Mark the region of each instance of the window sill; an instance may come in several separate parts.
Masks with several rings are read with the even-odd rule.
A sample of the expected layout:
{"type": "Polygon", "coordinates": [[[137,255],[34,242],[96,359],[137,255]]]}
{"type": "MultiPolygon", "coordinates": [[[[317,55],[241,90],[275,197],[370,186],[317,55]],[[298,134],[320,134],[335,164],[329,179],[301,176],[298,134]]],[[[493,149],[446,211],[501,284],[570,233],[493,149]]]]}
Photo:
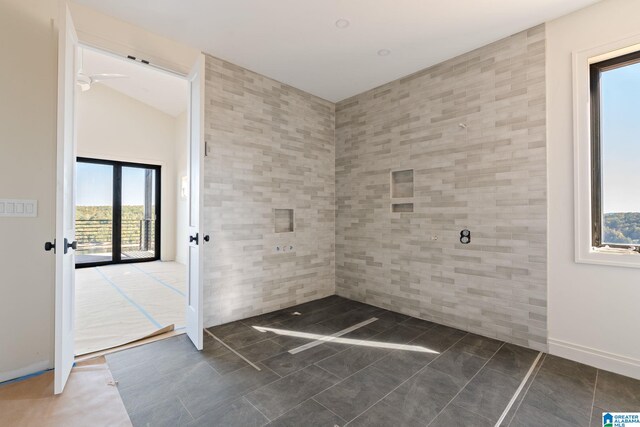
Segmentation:
{"type": "Polygon", "coordinates": [[[580,254],[576,257],[576,262],[589,264],[604,265],[635,268],[640,268],[640,253],[627,249],[602,247],[604,248],[591,248],[588,252],[580,254]]]}

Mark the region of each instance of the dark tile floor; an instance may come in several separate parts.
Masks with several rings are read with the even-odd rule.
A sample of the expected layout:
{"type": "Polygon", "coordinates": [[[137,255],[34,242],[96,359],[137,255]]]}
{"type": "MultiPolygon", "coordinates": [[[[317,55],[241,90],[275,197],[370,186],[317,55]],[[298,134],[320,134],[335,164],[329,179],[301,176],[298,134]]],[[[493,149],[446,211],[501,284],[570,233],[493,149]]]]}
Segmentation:
{"type": "MultiPolygon", "coordinates": [[[[262,369],[256,370],[215,340],[205,334],[205,349],[198,353],[185,335],[111,354],[107,360],[134,426],[345,426],[494,426],[537,357],[538,352],[334,296],[276,312],[212,328],[212,332],[262,369]],[[294,354],[287,351],[312,341],[314,336],[332,334],[373,317],[379,319],[340,338],[294,354]],[[317,335],[300,337],[295,332],[317,335]]],[[[640,381],[635,380],[549,355],[543,355],[502,425],[507,426],[601,426],[601,411],[640,411],[640,381]]]]}

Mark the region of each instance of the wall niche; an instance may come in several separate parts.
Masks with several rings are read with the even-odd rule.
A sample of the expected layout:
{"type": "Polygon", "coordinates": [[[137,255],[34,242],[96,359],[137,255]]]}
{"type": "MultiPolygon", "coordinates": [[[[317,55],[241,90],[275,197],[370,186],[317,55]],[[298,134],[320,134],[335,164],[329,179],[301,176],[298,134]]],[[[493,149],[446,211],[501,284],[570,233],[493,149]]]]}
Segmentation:
{"type": "Polygon", "coordinates": [[[414,184],[413,169],[404,170],[394,171],[391,172],[391,198],[412,198],[414,195],[414,184]]]}
{"type": "Polygon", "coordinates": [[[294,232],[294,209],[274,209],[275,227],[275,233],[279,233],[294,232]]]}

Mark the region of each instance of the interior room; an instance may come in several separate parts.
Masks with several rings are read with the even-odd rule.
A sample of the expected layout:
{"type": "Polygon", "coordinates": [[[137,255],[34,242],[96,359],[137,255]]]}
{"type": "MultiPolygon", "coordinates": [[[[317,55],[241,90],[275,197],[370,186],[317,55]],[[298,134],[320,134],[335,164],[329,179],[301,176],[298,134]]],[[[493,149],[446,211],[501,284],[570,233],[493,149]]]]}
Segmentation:
{"type": "Polygon", "coordinates": [[[80,89],[77,100],[77,120],[75,220],[75,233],[77,244],[75,251],[75,355],[79,356],[119,346],[162,331],[180,330],[185,324],[184,301],[186,288],[185,255],[187,245],[185,237],[187,200],[181,184],[187,169],[187,84],[184,78],[93,49],[81,47],[78,56],[80,89]]]}
{"type": "Polygon", "coordinates": [[[0,144],[0,316],[0,425],[15,426],[596,426],[640,425],[640,192],[636,184],[640,103],[640,5],[636,0],[400,1],[143,2],[83,0],[3,0],[0,4],[3,61],[0,144]]]}

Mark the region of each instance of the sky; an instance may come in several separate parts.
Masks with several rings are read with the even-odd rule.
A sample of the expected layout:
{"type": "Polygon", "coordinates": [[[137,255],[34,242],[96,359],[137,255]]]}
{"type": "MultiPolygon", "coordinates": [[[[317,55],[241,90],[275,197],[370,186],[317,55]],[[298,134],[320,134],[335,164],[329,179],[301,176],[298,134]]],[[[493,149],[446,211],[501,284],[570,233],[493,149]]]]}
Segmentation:
{"type": "Polygon", "coordinates": [[[604,72],[601,78],[602,154],[603,190],[603,213],[620,212],[640,212],[640,64],[636,64],[604,72]]]}
{"type": "MultiPolygon", "coordinates": [[[[76,205],[81,206],[111,206],[113,194],[112,190],[113,170],[112,166],[106,165],[77,162],[77,186],[76,205]]],[[[123,187],[122,202],[123,206],[134,205],[144,205],[144,173],[145,169],[139,168],[135,168],[123,167],[122,176],[123,187]]]]}

